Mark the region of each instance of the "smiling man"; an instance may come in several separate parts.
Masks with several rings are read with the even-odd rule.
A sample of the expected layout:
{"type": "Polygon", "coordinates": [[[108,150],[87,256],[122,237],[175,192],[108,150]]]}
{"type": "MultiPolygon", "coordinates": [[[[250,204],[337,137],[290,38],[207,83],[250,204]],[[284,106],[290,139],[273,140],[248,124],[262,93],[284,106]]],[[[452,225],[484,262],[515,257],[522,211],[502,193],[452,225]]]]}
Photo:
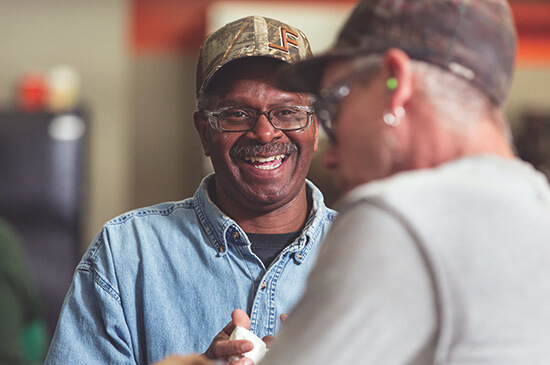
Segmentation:
{"type": "Polygon", "coordinates": [[[172,354],[205,353],[208,357],[226,359],[250,350],[252,344],[245,340],[229,341],[229,335],[235,323],[226,324],[232,319],[243,324],[260,337],[275,335],[280,328],[279,315],[290,312],[302,295],[307,278],[317,256],[321,242],[336,214],[326,207],[321,193],[306,177],[317,143],[318,124],[313,114],[311,95],[282,91],[276,87],[275,76],[280,66],[307,58],[311,53],[307,39],[301,31],[275,20],[256,16],[243,18],[229,24],[207,37],[201,48],[197,72],[197,110],[193,116],[205,154],[211,158],[215,173],[206,177],[193,198],[132,211],[108,222],[97,236],[77,268],[73,282],[61,312],[59,323],[48,356],[47,363],[145,364],[160,360],[172,354]]]}
{"type": "Polygon", "coordinates": [[[317,125],[314,119],[310,95],[283,92],[274,86],[276,72],[281,64],[280,60],[263,57],[256,57],[232,61],[213,79],[199,104],[200,110],[194,113],[196,127],[199,132],[205,153],[210,157],[216,172],[213,198],[218,206],[228,215],[236,218],[246,233],[278,233],[299,232],[309,212],[305,180],[314,152],[317,148],[317,125]]]}

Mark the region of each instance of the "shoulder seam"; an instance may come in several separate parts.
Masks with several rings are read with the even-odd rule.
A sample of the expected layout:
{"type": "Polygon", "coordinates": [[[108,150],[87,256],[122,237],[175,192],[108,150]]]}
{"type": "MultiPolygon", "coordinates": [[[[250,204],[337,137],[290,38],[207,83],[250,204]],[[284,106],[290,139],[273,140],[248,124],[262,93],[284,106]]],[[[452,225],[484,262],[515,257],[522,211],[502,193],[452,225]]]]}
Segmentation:
{"type": "Polygon", "coordinates": [[[193,209],[194,204],[191,199],[183,200],[185,201],[170,204],[167,208],[161,209],[153,207],[146,208],[142,208],[131,211],[112,219],[105,224],[105,226],[121,224],[131,219],[151,215],[169,215],[176,211],[180,209],[193,209]]]}
{"type": "Polygon", "coordinates": [[[84,262],[79,264],[77,268],[78,271],[84,271],[89,272],[92,276],[95,284],[96,284],[107,294],[115,300],[120,304],[121,304],[120,296],[118,292],[110,285],[110,283],[99,274],[92,263],[88,262],[84,262]]]}
{"type": "Polygon", "coordinates": [[[93,258],[95,257],[100,246],[105,244],[102,235],[100,235],[94,244],[90,249],[90,256],[88,259],[84,259],[77,265],[76,271],[83,271],[87,272],[91,274],[95,283],[111,297],[121,304],[120,296],[118,292],[114,289],[110,283],[98,273],[93,262],[93,258]]]}

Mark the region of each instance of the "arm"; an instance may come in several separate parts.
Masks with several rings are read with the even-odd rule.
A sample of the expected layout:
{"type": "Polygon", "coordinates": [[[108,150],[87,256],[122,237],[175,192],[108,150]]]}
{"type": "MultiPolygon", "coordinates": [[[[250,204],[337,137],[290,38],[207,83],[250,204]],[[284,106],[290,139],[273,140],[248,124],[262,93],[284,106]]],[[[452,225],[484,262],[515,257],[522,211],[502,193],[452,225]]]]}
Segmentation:
{"type": "Polygon", "coordinates": [[[217,365],[216,362],[210,360],[201,355],[174,355],[169,357],[168,357],[157,363],[152,365],[217,365]]]}
{"type": "Polygon", "coordinates": [[[437,321],[435,303],[430,274],[413,238],[404,226],[388,212],[371,204],[361,203],[349,208],[338,217],[324,245],[317,264],[310,277],[305,295],[286,322],[278,338],[261,365],[286,364],[318,364],[322,363],[341,364],[359,363],[364,364],[399,364],[421,362],[430,356],[437,321]]]}

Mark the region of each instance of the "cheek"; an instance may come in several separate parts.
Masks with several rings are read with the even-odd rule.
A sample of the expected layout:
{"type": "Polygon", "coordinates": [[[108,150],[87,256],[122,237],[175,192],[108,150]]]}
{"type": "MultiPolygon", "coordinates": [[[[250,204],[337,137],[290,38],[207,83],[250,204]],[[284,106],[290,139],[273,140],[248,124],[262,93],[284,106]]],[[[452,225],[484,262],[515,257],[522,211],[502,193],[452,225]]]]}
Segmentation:
{"type": "Polygon", "coordinates": [[[229,151],[236,141],[236,137],[230,133],[217,133],[211,136],[210,141],[210,150],[212,155],[223,156],[228,156],[229,151]]]}
{"type": "Polygon", "coordinates": [[[232,169],[232,161],[229,155],[229,151],[236,141],[235,137],[227,133],[218,133],[210,137],[209,144],[209,154],[213,167],[216,172],[220,173],[224,170],[232,169]]]}
{"type": "Polygon", "coordinates": [[[352,114],[342,115],[337,132],[339,154],[343,164],[348,169],[354,170],[375,158],[381,143],[380,139],[381,125],[377,125],[377,121],[373,119],[374,117],[370,115],[356,113],[352,114]]]}
{"type": "Polygon", "coordinates": [[[336,125],[336,133],[339,144],[342,148],[347,149],[352,145],[361,144],[365,137],[365,132],[367,120],[365,115],[349,112],[345,113],[341,113],[336,125]]]}
{"type": "Polygon", "coordinates": [[[291,142],[298,145],[300,153],[303,155],[310,155],[317,151],[318,139],[318,130],[316,125],[313,124],[306,130],[291,132],[286,132],[286,137],[283,143],[291,142]]]}

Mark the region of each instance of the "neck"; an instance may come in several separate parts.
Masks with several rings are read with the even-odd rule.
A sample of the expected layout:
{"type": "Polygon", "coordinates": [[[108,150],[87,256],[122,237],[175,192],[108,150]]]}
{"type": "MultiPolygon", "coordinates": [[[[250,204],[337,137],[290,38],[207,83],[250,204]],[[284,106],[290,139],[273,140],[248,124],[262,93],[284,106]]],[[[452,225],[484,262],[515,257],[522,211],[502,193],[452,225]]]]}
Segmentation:
{"type": "Polygon", "coordinates": [[[410,132],[408,142],[409,152],[404,154],[409,156],[405,169],[429,168],[434,167],[446,162],[463,157],[480,154],[490,154],[513,159],[514,153],[505,130],[496,120],[488,119],[482,119],[465,126],[469,130],[453,130],[452,123],[447,123],[432,119],[431,115],[425,114],[416,119],[422,125],[416,125],[410,132]]]}
{"type": "Polygon", "coordinates": [[[223,212],[236,221],[243,230],[248,233],[263,233],[272,234],[293,232],[302,230],[309,215],[312,205],[310,200],[307,195],[305,182],[303,187],[296,197],[285,203],[281,204],[268,204],[255,207],[245,206],[232,200],[225,194],[221,190],[217,185],[209,190],[211,198],[214,202],[223,212]]]}

